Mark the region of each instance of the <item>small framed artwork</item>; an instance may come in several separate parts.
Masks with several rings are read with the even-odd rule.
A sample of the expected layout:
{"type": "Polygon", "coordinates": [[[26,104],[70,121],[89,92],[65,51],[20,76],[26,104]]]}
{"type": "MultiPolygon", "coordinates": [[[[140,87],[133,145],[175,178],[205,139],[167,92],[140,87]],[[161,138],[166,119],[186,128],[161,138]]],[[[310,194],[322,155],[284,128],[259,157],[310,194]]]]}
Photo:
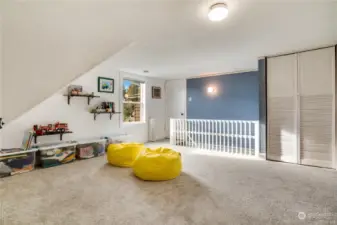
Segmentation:
{"type": "Polygon", "coordinates": [[[98,92],[113,93],[114,93],[114,79],[110,78],[100,77],[98,77],[98,92]]]}
{"type": "Polygon", "coordinates": [[[161,87],[157,87],[153,86],[152,89],[152,98],[155,99],[161,99],[161,87]]]}

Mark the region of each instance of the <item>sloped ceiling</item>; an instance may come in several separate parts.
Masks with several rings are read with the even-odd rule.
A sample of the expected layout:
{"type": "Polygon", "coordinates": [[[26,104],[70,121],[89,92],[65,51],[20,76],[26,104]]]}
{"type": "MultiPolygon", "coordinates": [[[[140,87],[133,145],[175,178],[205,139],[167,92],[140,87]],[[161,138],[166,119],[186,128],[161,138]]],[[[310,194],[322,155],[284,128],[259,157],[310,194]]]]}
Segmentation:
{"type": "Polygon", "coordinates": [[[226,0],[230,10],[229,17],[224,21],[215,24],[207,20],[207,8],[216,0],[67,0],[0,0],[0,13],[3,19],[3,34],[4,104],[5,112],[9,112],[6,108],[11,107],[16,108],[6,115],[7,119],[13,118],[40,102],[61,87],[106,59],[111,68],[139,74],[146,70],[151,72],[145,75],[170,79],[195,76],[206,73],[223,73],[242,70],[257,69],[257,57],[333,44],[337,44],[337,1],[326,0],[226,0]]]}

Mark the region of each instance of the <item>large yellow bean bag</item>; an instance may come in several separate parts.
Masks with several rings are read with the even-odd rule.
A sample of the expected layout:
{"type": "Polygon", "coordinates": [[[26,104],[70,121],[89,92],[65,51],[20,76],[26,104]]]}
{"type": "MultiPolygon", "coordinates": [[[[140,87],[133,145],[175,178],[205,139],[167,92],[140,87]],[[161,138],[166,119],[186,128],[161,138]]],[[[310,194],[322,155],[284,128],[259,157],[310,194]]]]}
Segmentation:
{"type": "Polygon", "coordinates": [[[160,181],[173,179],[179,176],[181,172],[182,168],[181,156],[180,153],[170,149],[164,148],[160,148],[156,149],[145,149],[139,153],[133,165],[133,171],[135,175],[139,178],[143,180],[152,181],[160,181]]]}
{"type": "Polygon", "coordinates": [[[107,153],[107,159],[110,164],[115,166],[122,167],[130,167],[132,166],[135,159],[141,150],[145,148],[143,144],[135,143],[122,143],[120,144],[111,144],[108,146],[107,153]]]}

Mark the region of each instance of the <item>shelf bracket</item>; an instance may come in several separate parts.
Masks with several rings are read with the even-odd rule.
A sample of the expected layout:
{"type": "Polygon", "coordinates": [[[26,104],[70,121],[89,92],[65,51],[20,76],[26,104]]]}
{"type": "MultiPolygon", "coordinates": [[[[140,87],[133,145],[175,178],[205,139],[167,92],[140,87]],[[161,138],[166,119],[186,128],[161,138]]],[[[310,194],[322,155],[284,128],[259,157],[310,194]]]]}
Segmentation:
{"type": "Polygon", "coordinates": [[[67,96],[68,100],[68,105],[70,105],[70,103],[71,95],[69,95],[67,96]]]}
{"type": "Polygon", "coordinates": [[[88,96],[88,105],[90,105],[91,98],[92,100],[94,97],[94,92],[92,92],[91,96],[88,96]]]}

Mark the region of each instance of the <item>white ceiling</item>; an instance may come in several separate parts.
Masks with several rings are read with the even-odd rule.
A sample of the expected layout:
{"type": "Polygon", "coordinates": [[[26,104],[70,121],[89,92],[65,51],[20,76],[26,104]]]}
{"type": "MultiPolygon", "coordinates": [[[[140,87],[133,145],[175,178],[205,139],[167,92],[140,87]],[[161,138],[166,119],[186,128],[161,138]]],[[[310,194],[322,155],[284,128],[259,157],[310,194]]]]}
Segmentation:
{"type": "Polygon", "coordinates": [[[207,20],[207,8],[216,1],[210,0],[1,0],[0,13],[10,22],[5,23],[4,36],[4,45],[17,35],[34,40],[49,40],[50,44],[56,44],[66,46],[71,43],[73,56],[91,53],[84,50],[85,43],[98,49],[120,49],[121,43],[125,43],[124,48],[116,54],[110,57],[109,62],[115,67],[125,71],[140,74],[145,70],[151,71],[145,75],[172,79],[186,77],[192,77],[207,73],[226,73],[234,71],[251,70],[257,69],[257,58],[262,56],[328,45],[337,44],[337,1],[327,0],[226,0],[230,10],[229,17],[224,21],[215,23],[207,20]]]}

